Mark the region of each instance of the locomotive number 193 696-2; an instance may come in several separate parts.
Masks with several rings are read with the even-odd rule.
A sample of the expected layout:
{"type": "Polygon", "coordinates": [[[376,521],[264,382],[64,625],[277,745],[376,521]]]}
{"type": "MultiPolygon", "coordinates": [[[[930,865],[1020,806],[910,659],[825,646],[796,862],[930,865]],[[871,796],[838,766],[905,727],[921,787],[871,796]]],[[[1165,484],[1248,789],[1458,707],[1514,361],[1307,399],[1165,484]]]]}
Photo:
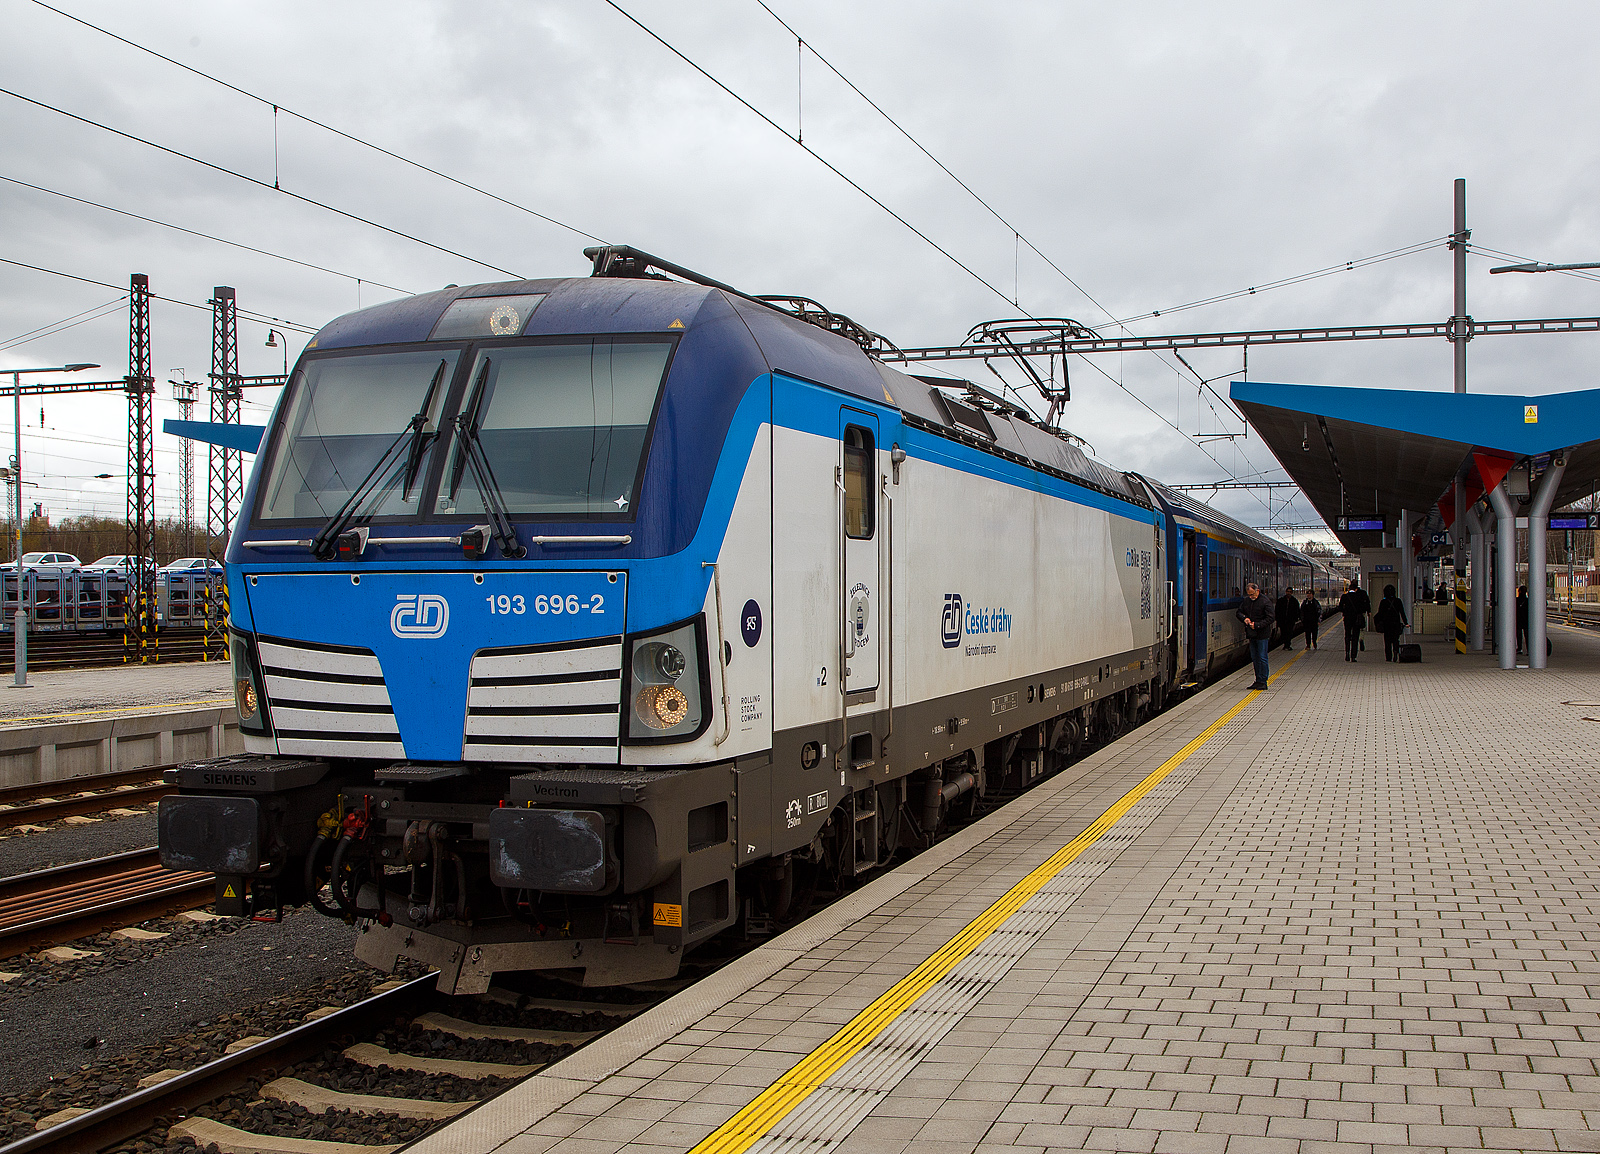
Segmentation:
{"type": "MultiPolygon", "coordinates": [[[[536,615],[551,615],[587,613],[604,614],[604,596],[600,594],[591,595],[586,602],[574,594],[563,596],[541,594],[533,597],[531,607],[536,615]]],[[[530,607],[524,595],[502,595],[485,596],[492,615],[522,615],[528,612],[530,607]]]]}

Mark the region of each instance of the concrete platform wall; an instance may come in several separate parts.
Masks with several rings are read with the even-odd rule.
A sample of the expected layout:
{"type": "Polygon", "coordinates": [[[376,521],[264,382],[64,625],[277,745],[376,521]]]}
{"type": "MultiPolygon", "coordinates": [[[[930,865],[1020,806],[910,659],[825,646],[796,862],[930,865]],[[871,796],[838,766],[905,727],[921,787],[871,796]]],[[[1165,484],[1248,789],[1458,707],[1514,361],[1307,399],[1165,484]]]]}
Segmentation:
{"type": "Polygon", "coordinates": [[[171,763],[243,751],[235,710],[230,707],[205,707],[157,711],[131,716],[0,729],[0,788],[171,763]]]}

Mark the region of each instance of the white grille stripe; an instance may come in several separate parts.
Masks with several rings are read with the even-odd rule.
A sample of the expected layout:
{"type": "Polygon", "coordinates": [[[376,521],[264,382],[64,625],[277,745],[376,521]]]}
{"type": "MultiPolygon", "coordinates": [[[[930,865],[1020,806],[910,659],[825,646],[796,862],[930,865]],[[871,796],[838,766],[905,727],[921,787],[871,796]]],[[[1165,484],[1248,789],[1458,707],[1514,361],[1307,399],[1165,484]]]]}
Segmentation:
{"type": "Polygon", "coordinates": [[[468,733],[473,736],[569,737],[590,737],[603,740],[616,737],[617,729],[617,716],[614,711],[608,714],[575,714],[512,716],[475,716],[469,719],[468,733]]]}
{"type": "Polygon", "coordinates": [[[285,644],[261,641],[259,645],[259,657],[264,666],[310,673],[314,678],[319,674],[330,674],[347,676],[382,677],[381,667],[375,655],[338,652],[320,649],[291,647],[285,644]]]}
{"type": "Polygon", "coordinates": [[[586,746],[574,745],[502,744],[477,744],[469,741],[464,745],[463,758],[468,761],[487,761],[520,763],[585,764],[616,764],[620,758],[617,744],[586,746]]]}
{"type": "Polygon", "coordinates": [[[390,699],[385,686],[304,679],[268,674],[265,679],[269,698],[303,702],[329,703],[335,705],[390,705],[390,699]]]}
{"type": "Polygon", "coordinates": [[[553,650],[522,654],[480,654],[474,657],[471,670],[473,679],[562,675],[576,673],[619,670],[621,657],[621,644],[610,644],[571,650],[553,650]]]}
{"type": "Polygon", "coordinates": [[[1126,814],[945,975],[748,1149],[765,1154],[805,1150],[806,1154],[830,1154],[890,1093],[896,1085],[987,995],[1112,863],[1129,843],[1139,836],[1226,743],[1220,741],[1194,756],[1143,797],[1126,814]]]}
{"type": "Polygon", "coordinates": [[[333,710],[310,710],[284,706],[275,706],[272,713],[274,729],[299,732],[312,731],[345,734],[363,734],[392,735],[398,739],[398,726],[392,713],[348,712],[333,710]]]}
{"type": "Polygon", "coordinates": [[[613,678],[609,680],[516,686],[488,687],[474,685],[469,689],[468,708],[514,708],[534,706],[545,707],[585,705],[617,705],[620,695],[619,681],[613,678]]]}
{"type": "Polygon", "coordinates": [[[312,756],[337,756],[371,758],[403,758],[405,754],[403,745],[398,741],[378,741],[342,740],[318,737],[314,739],[304,738],[278,738],[278,745],[280,754],[312,756]]]}

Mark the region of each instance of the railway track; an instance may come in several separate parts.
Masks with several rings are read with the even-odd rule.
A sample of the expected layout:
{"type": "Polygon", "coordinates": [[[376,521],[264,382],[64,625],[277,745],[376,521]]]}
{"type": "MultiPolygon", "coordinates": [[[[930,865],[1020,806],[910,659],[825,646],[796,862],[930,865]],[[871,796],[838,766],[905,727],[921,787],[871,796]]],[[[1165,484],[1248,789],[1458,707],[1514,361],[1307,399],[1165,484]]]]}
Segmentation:
{"type": "Polygon", "coordinates": [[[0,1154],[90,1152],[122,1148],[135,1141],[168,1151],[191,1139],[200,1148],[248,1149],[265,1134],[275,1150],[295,1154],[296,1140],[279,1133],[287,1116],[322,1125],[375,1154],[387,1154],[618,1026],[690,983],[688,979],[601,991],[575,989],[545,978],[532,993],[497,988],[475,997],[446,997],[436,992],[433,974],[377,991],[371,997],[180,1073],[0,1147],[0,1154]],[[383,1092],[398,1082],[404,1082],[402,1095],[383,1092]],[[375,1094],[367,1085],[375,1077],[384,1080],[375,1094]]]}
{"type": "MultiPolygon", "coordinates": [[[[28,637],[28,669],[36,671],[113,666],[124,664],[126,649],[121,630],[99,631],[31,631],[28,637]]],[[[173,628],[159,631],[159,653],[162,661],[182,662],[203,660],[205,654],[205,633],[203,629],[173,628]]],[[[14,673],[14,650],[10,632],[0,635],[0,673],[14,673]]]]}
{"type": "Polygon", "coordinates": [[[161,781],[164,772],[172,766],[160,765],[110,773],[89,775],[0,789],[0,828],[40,823],[105,811],[114,808],[148,804],[175,790],[161,781]]]}
{"type": "Polygon", "coordinates": [[[159,863],[157,850],[152,847],[0,879],[0,958],[12,957],[50,943],[68,941],[109,929],[115,929],[204,903],[213,890],[213,876],[208,873],[181,873],[168,870],[159,863]]]}

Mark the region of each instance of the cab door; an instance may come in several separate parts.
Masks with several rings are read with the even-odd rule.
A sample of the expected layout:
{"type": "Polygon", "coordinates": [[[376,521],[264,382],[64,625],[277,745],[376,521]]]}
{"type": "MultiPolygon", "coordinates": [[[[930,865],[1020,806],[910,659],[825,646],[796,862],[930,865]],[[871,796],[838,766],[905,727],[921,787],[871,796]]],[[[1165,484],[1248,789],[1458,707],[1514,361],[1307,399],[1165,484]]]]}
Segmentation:
{"type": "Polygon", "coordinates": [[[847,708],[876,701],[883,646],[888,643],[880,624],[880,550],[883,537],[877,479],[878,425],[877,416],[854,408],[840,409],[839,524],[841,579],[839,612],[842,680],[841,684],[847,708]]]}

